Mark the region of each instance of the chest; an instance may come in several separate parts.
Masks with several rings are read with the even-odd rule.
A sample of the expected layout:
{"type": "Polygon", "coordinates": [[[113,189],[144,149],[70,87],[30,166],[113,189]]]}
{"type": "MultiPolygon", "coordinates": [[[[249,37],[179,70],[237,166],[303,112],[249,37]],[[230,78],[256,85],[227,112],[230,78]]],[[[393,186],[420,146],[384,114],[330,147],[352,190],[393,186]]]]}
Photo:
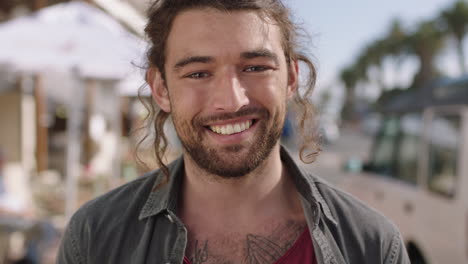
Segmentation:
{"type": "Polygon", "coordinates": [[[184,260],[184,264],[199,264],[203,263],[210,264],[214,263],[221,264],[235,263],[250,264],[263,264],[316,263],[311,261],[311,258],[315,260],[312,243],[309,232],[304,223],[290,223],[287,225],[271,229],[267,232],[257,231],[259,232],[237,233],[231,232],[212,234],[189,234],[189,239],[184,260]]]}

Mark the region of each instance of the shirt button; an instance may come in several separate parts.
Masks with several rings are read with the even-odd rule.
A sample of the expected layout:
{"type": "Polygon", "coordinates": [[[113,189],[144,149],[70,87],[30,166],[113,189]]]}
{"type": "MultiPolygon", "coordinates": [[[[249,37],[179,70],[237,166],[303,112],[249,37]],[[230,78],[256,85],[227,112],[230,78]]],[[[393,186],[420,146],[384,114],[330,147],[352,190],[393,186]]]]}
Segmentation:
{"type": "MultiPolygon", "coordinates": [[[[171,215],[170,214],[166,214],[166,217],[171,221],[169,222],[174,223],[174,221],[171,215]]],[[[167,263],[165,264],[169,264],[171,263],[167,263]]]]}

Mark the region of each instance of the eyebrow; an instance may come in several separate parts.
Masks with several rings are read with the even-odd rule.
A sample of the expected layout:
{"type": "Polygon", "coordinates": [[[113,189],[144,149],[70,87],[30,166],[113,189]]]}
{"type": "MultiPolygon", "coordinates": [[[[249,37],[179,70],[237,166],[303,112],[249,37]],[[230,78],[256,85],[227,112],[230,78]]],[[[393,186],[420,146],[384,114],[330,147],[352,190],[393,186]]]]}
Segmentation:
{"type": "MultiPolygon", "coordinates": [[[[276,65],[280,64],[279,63],[279,60],[277,55],[270,51],[265,49],[260,49],[256,50],[248,51],[241,53],[240,57],[246,59],[252,59],[261,57],[266,58],[273,60],[276,65]]],[[[195,63],[210,63],[215,61],[214,57],[208,56],[189,56],[191,57],[187,57],[180,60],[175,64],[174,69],[176,71],[190,64],[195,63]]]]}
{"type": "Polygon", "coordinates": [[[214,61],[214,58],[209,56],[189,56],[191,57],[184,58],[180,60],[175,64],[174,69],[177,70],[183,67],[193,63],[210,63],[214,61]]]}
{"type": "Polygon", "coordinates": [[[252,59],[261,57],[266,58],[273,60],[276,65],[279,65],[279,61],[278,56],[274,53],[268,50],[264,49],[259,49],[257,50],[249,51],[241,53],[241,58],[248,59],[252,59]]]}

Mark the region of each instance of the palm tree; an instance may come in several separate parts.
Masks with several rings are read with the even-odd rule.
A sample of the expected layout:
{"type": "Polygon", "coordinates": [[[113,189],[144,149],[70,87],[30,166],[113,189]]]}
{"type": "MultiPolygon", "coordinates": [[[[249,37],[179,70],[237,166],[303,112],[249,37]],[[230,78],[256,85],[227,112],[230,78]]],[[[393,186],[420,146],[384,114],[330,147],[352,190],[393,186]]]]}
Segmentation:
{"type": "Polygon", "coordinates": [[[462,73],[466,73],[465,56],[463,46],[463,41],[467,32],[468,26],[468,5],[465,1],[459,0],[451,7],[447,9],[442,12],[440,18],[445,26],[446,30],[452,34],[456,41],[457,50],[460,67],[462,73]]]}
{"type": "Polygon", "coordinates": [[[438,70],[435,65],[435,60],[444,46],[444,34],[435,21],[426,21],[419,24],[419,25],[416,31],[409,35],[406,42],[408,46],[409,51],[418,57],[420,63],[419,70],[414,79],[411,87],[418,87],[427,83],[439,75],[438,70]]]}
{"type": "Polygon", "coordinates": [[[373,43],[369,44],[365,50],[358,58],[355,65],[358,66],[358,75],[360,80],[365,81],[375,81],[378,88],[382,91],[392,87],[394,85],[383,82],[386,69],[386,62],[393,58],[395,62],[395,69],[399,69],[399,65],[408,54],[407,35],[398,19],[395,19],[392,23],[389,31],[385,34],[383,38],[375,40],[373,43]]]}
{"type": "MultiPolygon", "coordinates": [[[[395,88],[404,89],[397,82],[391,83],[384,83],[383,78],[389,59],[393,59],[396,74],[399,70],[401,65],[405,60],[416,57],[419,61],[419,69],[410,87],[418,87],[425,84],[438,76],[439,72],[436,66],[436,59],[444,47],[446,34],[441,26],[440,20],[430,20],[421,22],[414,31],[406,31],[399,19],[395,19],[384,37],[376,40],[369,44],[357,58],[354,63],[341,71],[340,78],[346,89],[346,93],[345,102],[342,113],[342,118],[347,119],[354,118],[355,94],[357,85],[362,82],[376,82],[378,88],[382,91],[387,91],[395,88]]],[[[397,91],[388,93],[389,97],[397,91]]]]}
{"type": "Polygon", "coordinates": [[[408,43],[408,34],[405,30],[400,19],[395,18],[392,22],[389,30],[385,38],[387,45],[387,54],[395,59],[396,63],[397,68],[402,61],[402,60],[407,57],[409,52],[408,43]]]}
{"type": "Polygon", "coordinates": [[[404,29],[401,20],[397,18],[395,18],[392,22],[389,30],[386,37],[388,43],[389,53],[394,56],[398,56],[402,54],[405,50],[404,45],[405,47],[404,42],[407,36],[407,34],[404,29]]]}
{"type": "Polygon", "coordinates": [[[341,71],[340,78],[346,89],[346,93],[345,100],[341,115],[344,120],[350,120],[354,118],[355,102],[355,95],[356,87],[361,77],[359,71],[357,67],[351,66],[341,71]]]}
{"type": "Polygon", "coordinates": [[[355,118],[356,87],[361,82],[368,82],[372,79],[376,79],[381,89],[383,89],[383,74],[382,63],[386,55],[387,49],[387,44],[385,40],[377,40],[366,47],[357,58],[355,63],[341,71],[340,78],[346,89],[346,95],[344,105],[342,111],[342,118],[346,120],[351,120],[355,118]],[[375,70],[375,74],[371,74],[371,69],[375,70]]]}
{"type": "Polygon", "coordinates": [[[361,69],[362,80],[367,81],[375,80],[377,83],[380,89],[385,89],[384,76],[384,61],[388,56],[388,52],[389,48],[387,39],[383,38],[376,41],[369,45],[363,54],[358,58],[357,65],[359,65],[361,69]]]}
{"type": "MultiPolygon", "coordinates": [[[[406,31],[400,19],[396,18],[391,22],[390,28],[385,37],[386,44],[387,50],[387,58],[391,59],[392,65],[392,70],[397,77],[401,71],[401,67],[405,60],[408,59],[409,55],[408,33],[406,31]]],[[[394,89],[399,85],[397,78],[386,88],[394,89]]]]}

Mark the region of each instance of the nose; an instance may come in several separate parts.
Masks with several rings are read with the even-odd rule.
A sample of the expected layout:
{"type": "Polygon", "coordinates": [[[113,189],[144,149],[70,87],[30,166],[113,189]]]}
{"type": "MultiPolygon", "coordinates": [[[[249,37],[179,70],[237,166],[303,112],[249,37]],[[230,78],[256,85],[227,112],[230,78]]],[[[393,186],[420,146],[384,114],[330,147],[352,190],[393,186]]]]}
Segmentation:
{"type": "Polygon", "coordinates": [[[211,97],[210,95],[212,104],[211,105],[215,111],[220,112],[236,112],[244,106],[249,105],[249,99],[247,95],[247,90],[240,80],[238,75],[235,71],[231,71],[219,75],[214,88],[211,97]]]}

